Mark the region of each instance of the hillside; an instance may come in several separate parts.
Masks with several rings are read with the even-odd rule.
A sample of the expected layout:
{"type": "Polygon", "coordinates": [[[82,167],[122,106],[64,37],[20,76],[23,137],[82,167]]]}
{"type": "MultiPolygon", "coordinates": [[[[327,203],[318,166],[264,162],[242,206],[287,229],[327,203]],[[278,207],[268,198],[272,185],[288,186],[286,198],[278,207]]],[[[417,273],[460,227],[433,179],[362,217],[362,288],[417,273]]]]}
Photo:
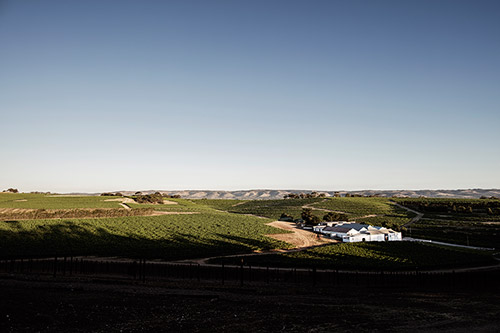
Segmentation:
{"type": "MultiPolygon", "coordinates": [[[[337,192],[343,196],[347,193],[351,194],[366,195],[377,195],[381,197],[420,197],[422,196],[432,198],[479,198],[482,196],[493,196],[500,197],[500,189],[458,189],[456,190],[370,190],[352,191],[317,191],[320,193],[324,193],[328,196],[332,196],[337,192]]],[[[274,190],[259,189],[255,190],[221,191],[207,190],[160,191],[161,193],[169,195],[179,195],[183,198],[192,199],[228,199],[251,200],[282,199],[284,195],[292,193],[308,193],[313,190],[274,190]]],[[[135,191],[117,191],[126,195],[130,195],[135,193],[135,191]]],[[[149,190],[147,191],[142,191],[142,193],[153,193],[157,190],[149,190]]]]}

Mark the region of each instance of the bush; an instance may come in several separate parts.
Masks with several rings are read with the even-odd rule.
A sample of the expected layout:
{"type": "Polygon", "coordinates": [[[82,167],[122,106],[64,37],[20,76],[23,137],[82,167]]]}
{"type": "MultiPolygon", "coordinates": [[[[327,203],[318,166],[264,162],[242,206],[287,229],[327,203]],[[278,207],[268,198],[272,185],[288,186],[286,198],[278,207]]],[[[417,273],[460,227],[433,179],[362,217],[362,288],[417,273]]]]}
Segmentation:
{"type": "Polygon", "coordinates": [[[134,199],[137,203],[144,204],[163,204],[163,196],[160,194],[151,194],[147,195],[137,195],[134,199]]]}

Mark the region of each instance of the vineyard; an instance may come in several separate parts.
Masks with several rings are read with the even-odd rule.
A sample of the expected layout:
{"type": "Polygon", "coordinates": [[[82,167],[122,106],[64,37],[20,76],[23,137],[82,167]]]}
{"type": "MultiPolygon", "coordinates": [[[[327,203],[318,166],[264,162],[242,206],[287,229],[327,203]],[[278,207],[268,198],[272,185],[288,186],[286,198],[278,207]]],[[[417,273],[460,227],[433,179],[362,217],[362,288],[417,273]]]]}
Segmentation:
{"type": "Polygon", "coordinates": [[[313,204],[314,207],[344,212],[350,215],[352,219],[368,215],[399,215],[406,216],[407,212],[404,210],[396,206],[386,198],[373,198],[351,197],[340,197],[338,198],[329,198],[320,202],[313,204]]]}
{"type": "Polygon", "coordinates": [[[437,220],[424,218],[412,225],[408,232],[411,237],[418,238],[429,239],[457,244],[485,247],[494,248],[500,248],[500,223],[460,221],[448,220],[437,220]]]}
{"type": "Polygon", "coordinates": [[[280,254],[214,259],[210,262],[217,263],[223,262],[237,264],[243,260],[246,265],[257,266],[286,267],[301,267],[325,269],[372,270],[395,270],[424,269],[494,264],[495,260],[491,258],[490,253],[466,250],[412,242],[393,242],[383,243],[375,242],[373,243],[347,243],[330,245],[299,252],[280,254]]]}
{"type": "Polygon", "coordinates": [[[0,220],[21,220],[32,219],[79,218],[107,218],[114,217],[137,216],[142,216],[153,215],[153,209],[151,208],[123,209],[125,208],[88,208],[66,209],[30,209],[8,208],[0,208],[0,220]]]}
{"type": "MultiPolygon", "coordinates": [[[[128,210],[120,205],[123,197],[110,198],[105,196],[54,196],[42,194],[22,194],[0,193],[0,252],[3,257],[24,257],[64,255],[90,255],[152,258],[173,260],[243,253],[259,250],[290,247],[292,245],[264,236],[269,234],[286,232],[266,225],[284,212],[298,219],[304,207],[313,208],[312,213],[321,218],[329,211],[345,212],[351,220],[376,225],[383,225],[396,229],[415,216],[384,198],[315,198],[276,200],[220,200],[198,199],[194,200],[169,198],[163,204],[137,203],[127,202],[128,210]],[[150,216],[155,211],[166,215],[150,216]],[[194,213],[180,215],[174,213],[194,213]]],[[[460,263],[478,255],[432,248],[427,245],[403,243],[393,244],[346,244],[279,256],[266,256],[258,258],[277,258],[296,262],[307,261],[319,266],[321,262],[348,267],[350,262],[353,266],[367,267],[371,265],[396,268],[432,264],[424,262],[426,257],[438,260],[435,265],[460,263]],[[444,254],[441,262],[433,256],[434,251],[444,254]]],[[[493,220],[499,216],[487,214],[475,207],[474,214],[462,215],[467,218],[459,220],[453,214],[439,218],[427,218],[427,212],[422,219],[410,227],[403,235],[460,244],[499,248],[498,236],[500,228],[497,222],[485,222],[480,219],[487,217],[493,220]]],[[[422,199],[397,199],[410,207],[413,200],[422,205],[422,199]]],[[[475,200],[474,205],[496,205],[488,200],[475,200]]],[[[438,204],[450,206],[446,201],[440,200],[438,204]]],[[[467,201],[457,201],[464,205],[467,201]]]]}
{"type": "Polygon", "coordinates": [[[265,225],[269,220],[255,217],[231,214],[211,210],[203,213],[188,215],[171,215],[112,218],[100,219],[79,219],[8,221],[0,222],[0,253],[5,257],[71,255],[89,255],[157,258],[170,260],[240,253],[276,248],[285,248],[290,245],[265,236],[267,234],[284,233],[284,231],[265,225]]]}
{"type": "Polygon", "coordinates": [[[243,202],[236,205],[225,204],[221,209],[226,209],[231,212],[246,214],[252,214],[271,218],[278,219],[283,212],[296,218],[300,218],[303,207],[306,206],[312,208],[312,214],[322,218],[329,211],[341,212],[346,214],[351,221],[356,220],[365,223],[379,225],[383,225],[392,228],[397,228],[410,221],[414,214],[407,211],[397,206],[392,202],[385,198],[378,198],[341,197],[337,198],[321,198],[299,199],[275,200],[260,200],[243,202]]]}

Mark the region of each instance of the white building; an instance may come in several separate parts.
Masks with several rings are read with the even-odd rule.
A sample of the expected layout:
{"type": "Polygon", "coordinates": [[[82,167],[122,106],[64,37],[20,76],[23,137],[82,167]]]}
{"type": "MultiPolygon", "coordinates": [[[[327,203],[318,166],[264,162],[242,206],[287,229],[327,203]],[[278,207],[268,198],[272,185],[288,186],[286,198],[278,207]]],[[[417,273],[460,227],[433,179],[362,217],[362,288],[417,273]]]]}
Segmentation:
{"type": "Polygon", "coordinates": [[[397,232],[391,229],[383,227],[373,226],[351,222],[339,222],[330,226],[327,224],[313,227],[315,232],[319,232],[330,237],[340,239],[344,242],[385,241],[398,241],[402,240],[401,232],[397,232]]]}

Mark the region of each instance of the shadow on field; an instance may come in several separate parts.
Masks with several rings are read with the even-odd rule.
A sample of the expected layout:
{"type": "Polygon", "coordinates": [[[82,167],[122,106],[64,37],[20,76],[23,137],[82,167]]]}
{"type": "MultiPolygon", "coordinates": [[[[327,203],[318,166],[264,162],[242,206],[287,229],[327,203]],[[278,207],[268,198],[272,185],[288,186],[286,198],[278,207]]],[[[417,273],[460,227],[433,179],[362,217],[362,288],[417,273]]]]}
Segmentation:
{"type": "Polygon", "coordinates": [[[135,234],[122,235],[116,234],[109,230],[84,222],[74,223],[67,220],[57,224],[38,225],[35,229],[24,227],[22,222],[14,221],[8,221],[10,230],[0,230],[0,258],[68,256],[114,256],[136,258],[144,258],[172,260],[207,257],[228,254],[248,253],[256,247],[263,248],[268,248],[270,243],[237,236],[218,234],[210,234],[198,237],[191,234],[177,233],[166,238],[152,238],[135,234]]]}

